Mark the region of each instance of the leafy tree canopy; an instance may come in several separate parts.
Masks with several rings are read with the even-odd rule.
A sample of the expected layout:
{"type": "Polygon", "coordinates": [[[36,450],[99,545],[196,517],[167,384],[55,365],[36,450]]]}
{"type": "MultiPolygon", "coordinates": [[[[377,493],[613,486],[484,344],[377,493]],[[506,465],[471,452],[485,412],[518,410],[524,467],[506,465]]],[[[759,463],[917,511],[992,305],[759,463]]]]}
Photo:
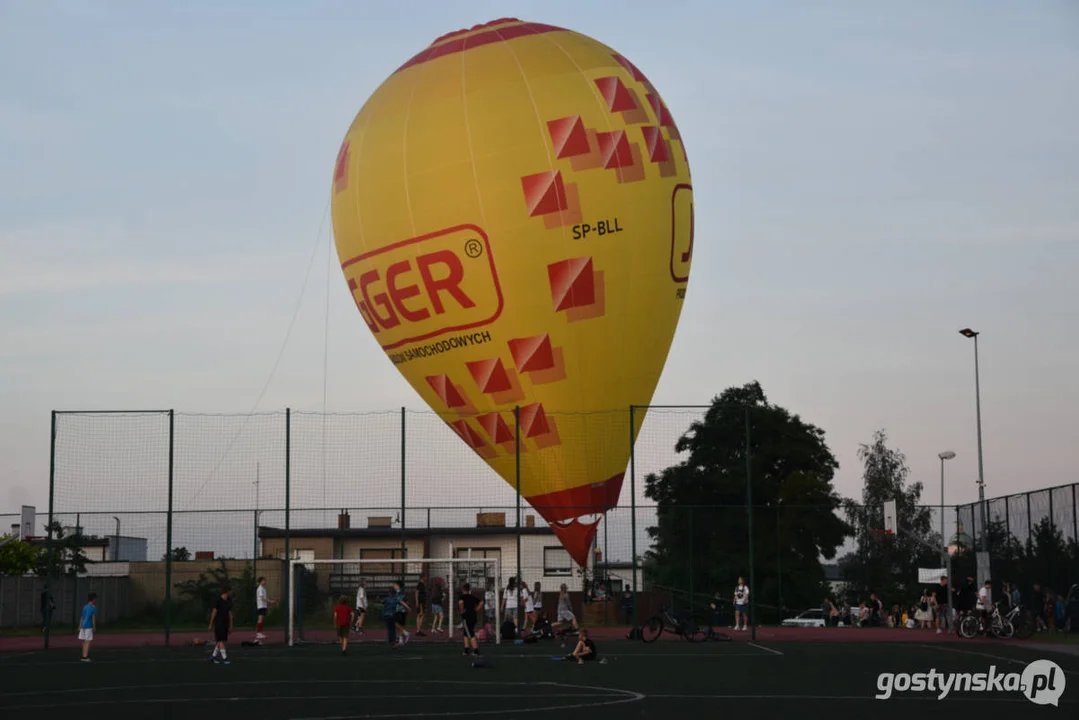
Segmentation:
{"type": "Polygon", "coordinates": [[[941,568],[942,540],[938,532],[934,532],[932,508],[919,505],[924,485],[919,482],[909,483],[909,470],[902,452],[889,446],[885,430],[877,430],[871,442],[860,446],[858,456],[863,465],[863,488],[861,502],[844,500],[844,509],[855,531],[857,550],[841,559],[840,567],[850,589],[864,598],[875,591],[885,603],[899,603],[905,606],[917,599],[921,591],[918,581],[918,567],[941,568]],[[895,500],[900,534],[890,537],[876,535],[871,531],[883,529],[883,507],[886,500],[895,500]]]}
{"type": "Polygon", "coordinates": [[[42,563],[42,550],[27,542],[5,535],[0,538],[0,575],[19,576],[35,572],[42,563]]]}
{"type": "Polygon", "coordinates": [[[833,558],[851,529],[835,514],[841,502],[831,483],[839,464],[825,442],[824,431],[783,408],[769,403],[759,383],[729,388],[713,400],[702,420],[693,422],[674,447],[684,457],[680,462],[645,478],[646,496],[657,503],[657,524],[647,530],[655,543],[648,559],[653,571],[652,581],[658,585],[709,594],[717,590],[726,598],[740,574],[749,580],[746,441],[747,411],[750,429],[749,455],[754,509],[754,533],[757,603],[762,607],[783,605],[798,608],[818,605],[826,592],[820,558],[833,558]]]}

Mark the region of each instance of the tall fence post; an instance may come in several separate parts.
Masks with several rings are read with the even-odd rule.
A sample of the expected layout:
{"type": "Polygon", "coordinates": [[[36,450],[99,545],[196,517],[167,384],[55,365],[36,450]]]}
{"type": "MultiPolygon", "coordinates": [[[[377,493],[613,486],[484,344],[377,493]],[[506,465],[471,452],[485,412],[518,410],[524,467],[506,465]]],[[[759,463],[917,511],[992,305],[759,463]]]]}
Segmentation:
{"type": "MultiPolygon", "coordinates": [[[[406,536],[406,408],[401,406],[401,455],[400,459],[401,471],[401,485],[400,489],[401,497],[400,515],[401,537],[401,557],[404,562],[407,557],[406,536]]],[[[407,575],[407,565],[403,562],[402,563],[401,567],[404,575],[407,575]]],[[[401,581],[404,582],[403,576],[401,581]]]]}
{"type": "Polygon", "coordinates": [[[57,411],[53,410],[51,414],[49,483],[49,502],[47,536],[47,565],[45,581],[45,589],[46,601],[42,608],[44,615],[44,649],[48,650],[51,630],[51,617],[50,604],[48,600],[51,594],[51,581],[54,570],[54,543],[53,539],[55,474],[56,440],[57,430],[57,411]]]}
{"type": "Polygon", "coordinates": [[[633,598],[632,603],[632,627],[637,628],[638,605],[637,558],[636,500],[635,469],[635,406],[630,404],[629,409],[630,476],[631,508],[631,567],[633,598]]]}
{"type": "Polygon", "coordinates": [[[1071,487],[1072,492],[1073,510],[1072,516],[1073,520],[1073,539],[1079,546],[1079,517],[1077,517],[1077,505],[1076,500],[1077,494],[1076,492],[1077,484],[1073,483],[1071,487]]]}
{"type": "MultiPolygon", "coordinates": [[[[1056,542],[1048,543],[1047,554],[1048,576],[1055,587],[1057,584],[1054,575],[1054,562],[1055,548],[1056,542]]],[[[1052,487],[1046,491],[1048,496],[1049,508],[1048,518],[1049,522],[1049,537],[1055,537],[1055,522],[1054,511],[1053,494],[1052,487]]]]}
{"type": "Polygon", "coordinates": [[[694,567],[693,551],[695,542],[694,529],[694,506],[689,506],[688,530],[689,534],[688,552],[689,572],[689,617],[693,618],[694,604],[694,567]]]}
{"type": "Polygon", "coordinates": [[[520,630],[524,625],[523,609],[519,603],[520,589],[518,585],[522,576],[521,567],[521,478],[520,451],[520,406],[514,406],[515,427],[514,431],[515,445],[515,476],[516,498],[516,565],[515,576],[517,580],[514,585],[517,594],[516,601],[517,610],[516,614],[517,620],[517,626],[520,630]]]}
{"type": "Polygon", "coordinates": [[[173,549],[172,545],[174,478],[174,410],[169,409],[168,414],[168,490],[166,528],[166,540],[167,552],[166,557],[164,622],[165,620],[165,645],[170,646],[172,592],[172,561],[173,549]]]}
{"type": "Polygon", "coordinates": [[[778,591],[777,622],[782,622],[784,613],[783,609],[782,580],[782,554],[783,550],[781,530],[781,501],[777,500],[776,509],[776,527],[777,549],[777,587],[778,591]]]}
{"type": "MultiPolygon", "coordinates": [[[[291,458],[291,409],[286,407],[285,420],[285,494],[284,502],[285,508],[285,540],[284,544],[285,554],[285,569],[286,597],[292,597],[292,572],[290,535],[291,531],[290,518],[291,513],[290,500],[291,458]]],[[[292,608],[288,608],[288,613],[293,613],[292,608]]],[[[290,636],[289,640],[290,644],[292,640],[290,636]]]]}
{"type": "Polygon", "coordinates": [[[1031,501],[1031,492],[1027,492],[1025,495],[1026,499],[1028,532],[1028,547],[1032,542],[1032,524],[1031,501]]]}
{"type": "Polygon", "coordinates": [[[756,640],[756,614],[755,609],[756,605],[757,587],[755,583],[754,543],[753,522],[752,475],[750,407],[748,405],[745,409],[745,445],[746,467],[747,511],[749,551],[750,597],[750,614],[751,636],[754,641],[756,640]]]}

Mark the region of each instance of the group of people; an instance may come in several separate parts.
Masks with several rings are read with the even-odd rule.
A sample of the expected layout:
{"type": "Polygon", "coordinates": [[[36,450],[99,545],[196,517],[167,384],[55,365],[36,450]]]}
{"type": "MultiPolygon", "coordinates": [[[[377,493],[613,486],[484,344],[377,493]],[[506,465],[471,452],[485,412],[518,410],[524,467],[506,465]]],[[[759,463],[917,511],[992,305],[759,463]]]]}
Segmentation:
{"type": "MultiPolygon", "coordinates": [[[[890,627],[933,630],[938,634],[955,630],[959,618],[967,614],[977,613],[987,622],[996,608],[1003,614],[1021,604],[1021,592],[1015,583],[1003,582],[998,585],[988,578],[980,587],[972,574],[958,583],[954,591],[950,592],[947,576],[942,576],[937,584],[923,589],[917,602],[908,608],[894,603],[889,612],[885,612],[883,600],[875,593],[871,593],[868,601],[860,602],[857,607],[840,605],[830,598],[825,598],[823,605],[827,625],[837,625],[841,622],[849,626],[890,627]]],[[[1066,609],[1063,598],[1034,584],[1029,607],[1038,631],[1044,631],[1062,627],[1065,621],[1066,609]]]]}
{"type": "MultiPolygon", "coordinates": [[[[402,647],[409,642],[411,634],[405,627],[409,612],[416,610],[416,635],[424,635],[423,629],[428,597],[426,579],[421,577],[416,584],[411,604],[400,580],[393,581],[390,592],[382,599],[382,613],[388,645],[392,648],[402,647]]],[[[461,587],[457,597],[457,608],[463,640],[463,656],[480,656],[478,629],[480,618],[494,620],[494,591],[490,584],[482,596],[474,592],[471,584],[466,582],[461,587]]],[[[363,622],[367,612],[368,600],[365,586],[361,580],[354,607],[350,606],[347,597],[341,595],[334,609],[334,621],[342,653],[346,655],[350,631],[363,632],[363,622]]],[[[526,630],[532,631],[542,618],[542,601],[539,594],[540,586],[536,583],[537,596],[533,595],[523,583],[519,594],[516,579],[511,579],[502,600],[502,611],[508,615],[507,622],[516,622],[516,606],[518,601],[526,614],[526,630]]],[[[586,630],[579,629],[570,601],[567,587],[563,584],[560,589],[559,604],[559,623],[572,625],[578,632],[578,643],[567,658],[582,663],[596,658],[596,649],[586,630]]],[[[445,594],[442,582],[436,579],[431,595],[432,632],[443,632],[445,594]]]]}
{"type": "MultiPolygon", "coordinates": [[[[420,578],[413,594],[413,603],[409,602],[401,582],[394,580],[390,591],[382,600],[382,615],[390,648],[402,647],[410,641],[411,634],[405,627],[409,612],[415,609],[417,634],[422,636],[427,606],[430,599],[431,629],[433,633],[443,633],[445,592],[443,584],[437,580],[429,596],[425,578],[420,578]]],[[[480,617],[493,618],[495,595],[490,584],[484,596],[475,595],[469,583],[463,583],[456,601],[464,643],[464,655],[480,655],[477,630],[480,617]]],[[[223,585],[211,611],[208,629],[214,633],[214,647],[208,661],[217,664],[229,664],[227,642],[234,629],[232,587],[223,585]]],[[[362,632],[369,603],[365,585],[361,582],[353,605],[346,596],[340,596],[333,608],[333,619],[342,656],[347,654],[350,632],[362,632]]],[[[596,649],[586,630],[579,629],[567,588],[564,583],[560,588],[558,618],[560,624],[571,625],[578,633],[578,642],[572,653],[565,658],[583,662],[596,659],[596,649]]],[[[503,599],[503,610],[515,610],[515,599],[519,597],[531,629],[542,617],[542,602],[537,582],[535,597],[523,585],[521,594],[516,593],[516,580],[510,580],[510,587],[503,599]]],[[[82,662],[90,662],[89,653],[97,625],[97,595],[91,592],[82,612],[78,637],[82,644],[82,662]]],[[[264,622],[270,608],[277,604],[268,595],[265,577],[259,577],[255,598],[257,615],[255,645],[264,639],[264,622]]],[[[511,612],[512,622],[516,622],[516,612],[511,612]]]]}

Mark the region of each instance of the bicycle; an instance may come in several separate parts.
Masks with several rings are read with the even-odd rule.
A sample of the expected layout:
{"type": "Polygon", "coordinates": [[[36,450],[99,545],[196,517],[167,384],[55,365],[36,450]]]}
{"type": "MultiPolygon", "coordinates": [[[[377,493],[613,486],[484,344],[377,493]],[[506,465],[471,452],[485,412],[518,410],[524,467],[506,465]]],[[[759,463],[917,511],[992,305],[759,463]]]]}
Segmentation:
{"type": "Polygon", "coordinates": [[[1009,623],[1013,629],[1013,634],[1020,639],[1027,639],[1033,635],[1036,631],[1036,624],[1033,615],[1022,605],[1020,604],[1013,607],[1004,617],[1005,621],[1009,623]]]}
{"type": "Polygon", "coordinates": [[[1013,621],[1018,615],[1020,609],[1017,607],[1005,615],[1001,614],[999,604],[995,604],[987,622],[980,613],[965,613],[958,624],[958,631],[960,636],[966,639],[971,639],[980,634],[990,634],[999,639],[1010,639],[1015,633],[1015,627],[1013,621]]]}
{"type": "Polygon", "coordinates": [[[703,629],[690,618],[682,617],[674,614],[662,605],[658,612],[646,621],[641,628],[641,639],[647,643],[654,642],[665,632],[680,636],[691,642],[697,642],[707,640],[711,632],[711,628],[703,629]]]}

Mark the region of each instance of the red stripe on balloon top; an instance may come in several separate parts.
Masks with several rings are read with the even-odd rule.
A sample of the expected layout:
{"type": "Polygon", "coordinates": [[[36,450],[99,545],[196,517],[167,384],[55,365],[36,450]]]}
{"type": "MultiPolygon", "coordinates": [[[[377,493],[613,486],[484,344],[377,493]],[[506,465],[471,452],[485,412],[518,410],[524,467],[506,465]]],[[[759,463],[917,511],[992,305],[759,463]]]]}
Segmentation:
{"type": "Polygon", "coordinates": [[[566,29],[541,23],[522,22],[514,18],[506,18],[475,26],[468,30],[462,30],[447,34],[435,40],[433,44],[410,59],[394,72],[399,72],[435,59],[458,53],[481,46],[510,40],[525,36],[564,31],[566,29]]]}

